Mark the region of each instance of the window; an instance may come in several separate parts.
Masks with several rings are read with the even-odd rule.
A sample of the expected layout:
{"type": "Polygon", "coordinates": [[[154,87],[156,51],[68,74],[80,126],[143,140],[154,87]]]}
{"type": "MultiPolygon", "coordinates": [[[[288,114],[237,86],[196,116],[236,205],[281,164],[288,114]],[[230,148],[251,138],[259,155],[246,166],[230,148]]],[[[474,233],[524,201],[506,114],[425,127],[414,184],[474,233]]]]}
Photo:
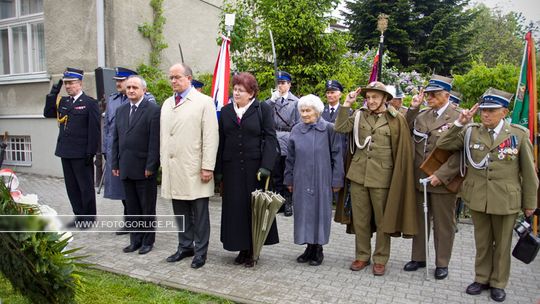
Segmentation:
{"type": "Polygon", "coordinates": [[[28,166],[32,166],[32,158],[31,143],[30,136],[8,136],[6,143],[7,145],[5,152],[4,160],[3,164],[7,165],[28,166]]]}
{"type": "Polygon", "coordinates": [[[0,75],[9,75],[39,73],[46,70],[45,61],[43,0],[0,0],[0,75]]]}

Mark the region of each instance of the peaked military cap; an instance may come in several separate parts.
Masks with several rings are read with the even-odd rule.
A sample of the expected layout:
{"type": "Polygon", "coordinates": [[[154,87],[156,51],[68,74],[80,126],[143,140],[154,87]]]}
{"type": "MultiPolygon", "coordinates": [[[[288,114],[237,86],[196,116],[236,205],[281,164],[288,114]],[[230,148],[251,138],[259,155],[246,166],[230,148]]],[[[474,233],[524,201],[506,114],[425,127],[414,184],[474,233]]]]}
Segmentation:
{"type": "Polygon", "coordinates": [[[133,75],[137,75],[138,73],[132,70],[126,68],[120,67],[116,67],[115,70],[115,75],[113,78],[113,79],[120,80],[124,80],[128,78],[129,76],[133,75]]]}
{"type": "Polygon", "coordinates": [[[513,94],[493,88],[490,88],[482,95],[480,103],[479,108],[508,108],[510,102],[513,94]]]}
{"type": "Polygon", "coordinates": [[[286,81],[291,82],[292,80],[292,76],[288,73],[284,71],[278,71],[277,74],[277,80],[280,81],[286,81]]]}
{"type": "Polygon", "coordinates": [[[399,85],[396,85],[396,95],[395,93],[394,98],[403,99],[405,97],[404,93],[399,85]]]}
{"type": "Polygon", "coordinates": [[[424,92],[428,92],[439,91],[443,90],[449,92],[451,92],[453,79],[451,78],[433,74],[432,77],[429,81],[428,85],[424,90],[424,92]]]}
{"type": "Polygon", "coordinates": [[[83,79],[84,71],[78,69],[67,67],[63,74],[63,78],[62,78],[64,81],[81,80],[83,79]]]}
{"type": "Polygon", "coordinates": [[[369,91],[376,91],[382,93],[387,97],[387,101],[393,99],[393,95],[387,90],[387,87],[381,82],[375,81],[370,83],[361,90],[360,94],[364,97],[366,97],[366,93],[369,91]]]}
{"type": "Polygon", "coordinates": [[[450,102],[451,102],[458,105],[460,104],[462,96],[459,92],[451,90],[450,93],[450,98],[449,96],[450,102]]]}
{"type": "Polygon", "coordinates": [[[326,91],[333,91],[337,90],[341,92],[343,92],[343,87],[340,83],[339,81],[335,80],[328,80],[326,83],[326,91]]]}
{"type": "Polygon", "coordinates": [[[193,87],[198,88],[202,88],[205,84],[203,82],[193,79],[192,79],[191,83],[193,87]]]}

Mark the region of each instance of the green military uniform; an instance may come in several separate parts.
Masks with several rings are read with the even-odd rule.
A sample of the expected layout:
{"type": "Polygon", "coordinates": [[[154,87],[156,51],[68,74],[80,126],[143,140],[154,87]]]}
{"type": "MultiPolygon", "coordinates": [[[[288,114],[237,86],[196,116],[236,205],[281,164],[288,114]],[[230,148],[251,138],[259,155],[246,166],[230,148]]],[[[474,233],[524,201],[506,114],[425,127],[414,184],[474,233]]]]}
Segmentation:
{"type": "MultiPolygon", "coordinates": [[[[418,228],[419,232],[413,239],[411,260],[422,262],[426,261],[425,242],[425,229],[423,203],[423,186],[417,181],[428,176],[420,169],[421,165],[435,148],[437,141],[448,129],[459,116],[459,112],[448,103],[445,110],[439,116],[436,109],[427,108],[421,111],[417,108],[410,108],[406,114],[406,118],[413,135],[415,155],[414,160],[414,167],[416,186],[418,228]]],[[[459,152],[455,152],[434,174],[441,180],[442,184],[434,187],[429,183],[427,188],[428,208],[428,219],[433,218],[433,225],[435,256],[435,263],[437,267],[448,267],[452,251],[455,232],[455,222],[456,194],[449,191],[445,186],[450,183],[459,172],[460,157],[459,152]]],[[[431,231],[429,221],[427,231],[431,231]]]]}
{"type": "Polygon", "coordinates": [[[471,211],[474,227],[476,249],[475,268],[475,282],[503,289],[507,284],[510,272],[510,253],[513,227],[518,213],[521,209],[532,209],[536,208],[538,180],[535,170],[532,148],[528,130],[522,127],[505,122],[497,138],[493,139],[487,128],[479,124],[471,124],[464,127],[454,126],[438,140],[437,146],[443,149],[450,150],[465,149],[467,174],[462,186],[461,196],[471,211]]]}
{"type": "Polygon", "coordinates": [[[372,114],[365,108],[356,111],[349,117],[350,108],[343,106],[339,108],[335,126],[336,132],[347,133],[353,131],[356,119],[357,128],[354,141],[357,147],[346,176],[351,182],[351,188],[353,223],[356,236],[356,259],[360,261],[369,261],[371,256],[371,245],[370,240],[372,235],[371,220],[373,215],[376,228],[376,242],[373,257],[374,263],[385,265],[389,259],[390,249],[390,235],[399,235],[403,234],[412,235],[416,234],[414,208],[414,193],[405,193],[406,187],[412,179],[412,151],[404,117],[391,107],[382,114],[372,114]]]}

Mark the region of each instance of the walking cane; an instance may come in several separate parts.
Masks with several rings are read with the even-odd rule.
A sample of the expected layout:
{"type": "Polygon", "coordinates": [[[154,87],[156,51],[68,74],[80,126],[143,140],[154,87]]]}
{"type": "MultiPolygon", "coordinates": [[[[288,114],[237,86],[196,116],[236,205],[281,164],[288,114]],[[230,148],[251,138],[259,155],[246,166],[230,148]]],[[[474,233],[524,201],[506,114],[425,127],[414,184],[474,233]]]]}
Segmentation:
{"type": "Polygon", "coordinates": [[[427,184],[431,181],[429,177],[418,180],[423,186],[424,199],[423,206],[424,214],[425,232],[424,230],[425,236],[425,240],[426,268],[426,280],[429,280],[429,245],[428,222],[428,216],[427,195],[427,184]]]}
{"type": "Polygon", "coordinates": [[[101,190],[103,186],[103,182],[106,169],[106,158],[104,161],[103,167],[102,174],[98,187],[97,194],[100,194],[101,190]]]}

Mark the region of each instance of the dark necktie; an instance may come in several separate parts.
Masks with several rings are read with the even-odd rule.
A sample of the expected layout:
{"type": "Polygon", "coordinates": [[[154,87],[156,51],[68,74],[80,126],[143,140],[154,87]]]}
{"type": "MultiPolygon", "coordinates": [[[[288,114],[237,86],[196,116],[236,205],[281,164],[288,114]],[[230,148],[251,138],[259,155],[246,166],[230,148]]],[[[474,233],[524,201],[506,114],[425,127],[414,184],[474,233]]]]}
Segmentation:
{"type": "Polygon", "coordinates": [[[135,105],[133,105],[132,104],[130,113],[129,118],[129,124],[131,124],[132,120],[137,109],[137,106],[135,105]]]}
{"type": "Polygon", "coordinates": [[[285,101],[284,97],[282,97],[281,100],[281,104],[283,105],[285,101]]]}
{"type": "Polygon", "coordinates": [[[330,118],[333,118],[334,113],[335,109],[334,108],[330,108],[330,118]]]}
{"type": "Polygon", "coordinates": [[[494,136],[495,132],[494,129],[489,129],[488,134],[489,132],[490,142],[492,146],[494,142],[494,136]]]}
{"type": "Polygon", "coordinates": [[[180,104],[181,100],[181,97],[178,93],[175,97],[175,106],[178,106],[180,104]]]}
{"type": "Polygon", "coordinates": [[[74,98],[75,97],[71,96],[69,98],[70,103],[73,103],[74,102],[74,98]]]}

